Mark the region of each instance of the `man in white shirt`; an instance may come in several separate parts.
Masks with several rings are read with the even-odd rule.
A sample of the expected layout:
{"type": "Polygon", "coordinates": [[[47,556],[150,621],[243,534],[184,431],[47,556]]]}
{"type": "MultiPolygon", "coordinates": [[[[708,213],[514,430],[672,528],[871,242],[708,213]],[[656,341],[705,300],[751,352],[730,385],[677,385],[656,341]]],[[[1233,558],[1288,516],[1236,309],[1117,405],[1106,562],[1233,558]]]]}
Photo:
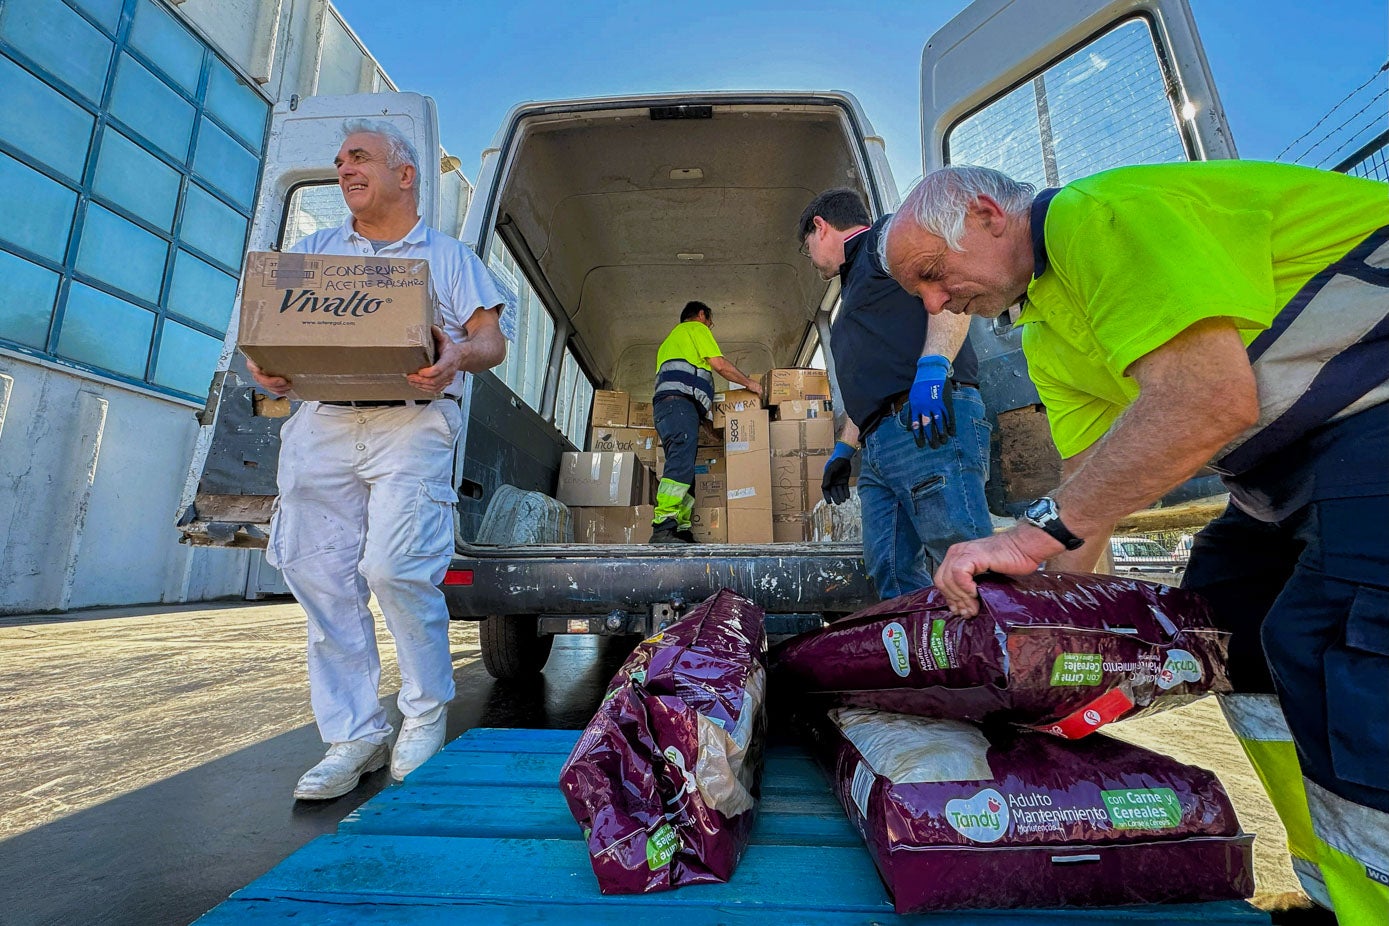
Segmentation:
{"type": "MultiPolygon", "coordinates": [[[[463,422],[459,402],[467,373],[490,369],[505,359],[506,341],[499,323],[507,299],[481,261],[459,241],[426,226],[418,214],[419,158],[408,139],[388,123],[350,119],[343,127],[345,139],[336,158],[339,185],[352,216],[341,227],[315,232],[289,249],[300,253],[426,258],[442,324],[434,328],[437,362],[408,377],[422,399],[366,402],[304,402],[282,428],[278,475],[279,503],[272,521],[267,560],[278,568],[308,616],[308,663],[312,706],[322,738],[330,747],[325,758],[301,777],[294,792],[296,799],[327,800],[350,792],[364,775],[390,762],[392,777],[402,779],[443,746],[447,705],[454,695],[446,601],[438,587],[453,554],[453,452],[463,422]],[[404,719],[393,752],[387,743],[393,731],[378,698],[380,664],[368,599],[374,592],[395,642],[402,681],[398,704],[404,719]]],[[[290,391],[290,381],[247,360],[248,369],[261,387],[279,396],[290,391]]]]}

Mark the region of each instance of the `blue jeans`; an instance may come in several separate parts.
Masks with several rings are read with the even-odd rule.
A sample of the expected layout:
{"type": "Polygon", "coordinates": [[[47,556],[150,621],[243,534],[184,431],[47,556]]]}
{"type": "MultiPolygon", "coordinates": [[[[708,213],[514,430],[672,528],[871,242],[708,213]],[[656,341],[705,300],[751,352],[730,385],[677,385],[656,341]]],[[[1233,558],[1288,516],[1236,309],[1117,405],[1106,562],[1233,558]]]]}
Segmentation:
{"type": "Polygon", "coordinates": [[[932,585],[931,574],[952,544],[989,535],[992,530],[984,489],[988,474],[991,430],[979,391],[972,387],[956,388],[953,398],[957,433],[941,447],[918,446],[909,425],[907,408],[880,423],[864,440],[858,490],[861,505],[865,564],[881,599],[888,599],[932,585]]]}

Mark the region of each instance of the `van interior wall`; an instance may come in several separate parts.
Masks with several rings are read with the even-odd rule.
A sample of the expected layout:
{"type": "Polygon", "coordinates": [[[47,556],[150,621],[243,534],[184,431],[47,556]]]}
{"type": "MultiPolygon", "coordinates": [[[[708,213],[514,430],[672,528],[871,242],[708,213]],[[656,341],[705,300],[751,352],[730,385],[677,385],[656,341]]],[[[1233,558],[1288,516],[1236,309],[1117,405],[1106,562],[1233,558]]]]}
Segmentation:
{"type": "Polygon", "coordinates": [[[838,185],[865,190],[861,164],[841,113],[831,107],[715,106],[711,119],[652,120],[646,108],[533,119],[526,125],[496,214],[512,221],[536,259],[604,382],[643,398],[651,395],[656,350],[688,300],[697,299],[714,308],[716,336],[728,359],[748,373],[791,364],[806,336],[826,285],[799,252],[794,228],[804,206],[821,190],[838,185]]]}

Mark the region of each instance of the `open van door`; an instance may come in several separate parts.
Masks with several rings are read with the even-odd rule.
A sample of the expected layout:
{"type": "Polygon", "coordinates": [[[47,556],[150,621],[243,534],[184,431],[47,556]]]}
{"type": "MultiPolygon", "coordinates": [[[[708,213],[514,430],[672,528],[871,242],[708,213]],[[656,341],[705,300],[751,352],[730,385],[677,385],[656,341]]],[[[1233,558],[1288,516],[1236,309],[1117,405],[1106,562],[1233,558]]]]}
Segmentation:
{"type": "MultiPolygon", "coordinates": [[[[431,98],[413,93],[376,93],[344,96],[296,97],[275,106],[266,149],[263,179],[248,242],[249,251],[278,250],[319,229],[340,225],[349,214],[338,187],[334,159],[341,144],[343,120],[358,117],[388,122],[402,131],[413,143],[422,160],[419,176],[421,214],[428,225],[435,226],[440,172],[432,168],[440,150],[435,104],[431,98]]],[[[179,510],[178,525],[188,543],[264,548],[275,496],[280,427],[290,412],[290,400],[257,394],[242,357],[236,350],[239,318],[233,315],[209,394],[179,510]]]]}
{"type": "MultiPolygon", "coordinates": [[[[989,166],[1043,189],[1121,165],[1235,157],[1236,153],[1187,0],[977,0],[930,38],[922,55],[923,163],[927,172],[950,163],[989,166]]],[[[969,333],[980,363],[981,392],[996,430],[988,498],[995,512],[1017,515],[1022,504],[1054,489],[1060,480],[1060,464],[1037,393],[1027,375],[1019,334],[1006,326],[1006,318],[995,323],[977,319],[969,333]]]]}

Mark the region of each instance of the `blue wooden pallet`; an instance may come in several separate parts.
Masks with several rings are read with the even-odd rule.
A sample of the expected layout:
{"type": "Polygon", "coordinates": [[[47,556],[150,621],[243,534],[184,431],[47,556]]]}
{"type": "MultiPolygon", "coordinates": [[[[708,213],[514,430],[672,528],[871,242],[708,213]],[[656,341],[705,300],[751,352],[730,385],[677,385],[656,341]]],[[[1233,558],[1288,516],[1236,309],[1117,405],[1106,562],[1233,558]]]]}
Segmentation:
{"type": "Polygon", "coordinates": [[[896,916],[869,856],[812,759],[795,749],[772,749],[767,758],[762,799],[750,846],[730,884],[693,886],[659,894],[607,897],[600,895],[580,833],[557,786],[560,766],[577,740],[579,731],[478,729],[462,735],[400,785],[386,789],[345,819],[335,835],[319,837],[197,921],[206,926],[247,923],[345,924],[525,924],[566,923],[630,926],[640,918],[660,918],[685,926],[764,924],[819,926],[898,924],[905,926],[1036,926],[1200,923],[1204,926],[1268,926],[1268,916],[1244,903],[1024,911],[958,911],[940,915],[896,916]]]}

